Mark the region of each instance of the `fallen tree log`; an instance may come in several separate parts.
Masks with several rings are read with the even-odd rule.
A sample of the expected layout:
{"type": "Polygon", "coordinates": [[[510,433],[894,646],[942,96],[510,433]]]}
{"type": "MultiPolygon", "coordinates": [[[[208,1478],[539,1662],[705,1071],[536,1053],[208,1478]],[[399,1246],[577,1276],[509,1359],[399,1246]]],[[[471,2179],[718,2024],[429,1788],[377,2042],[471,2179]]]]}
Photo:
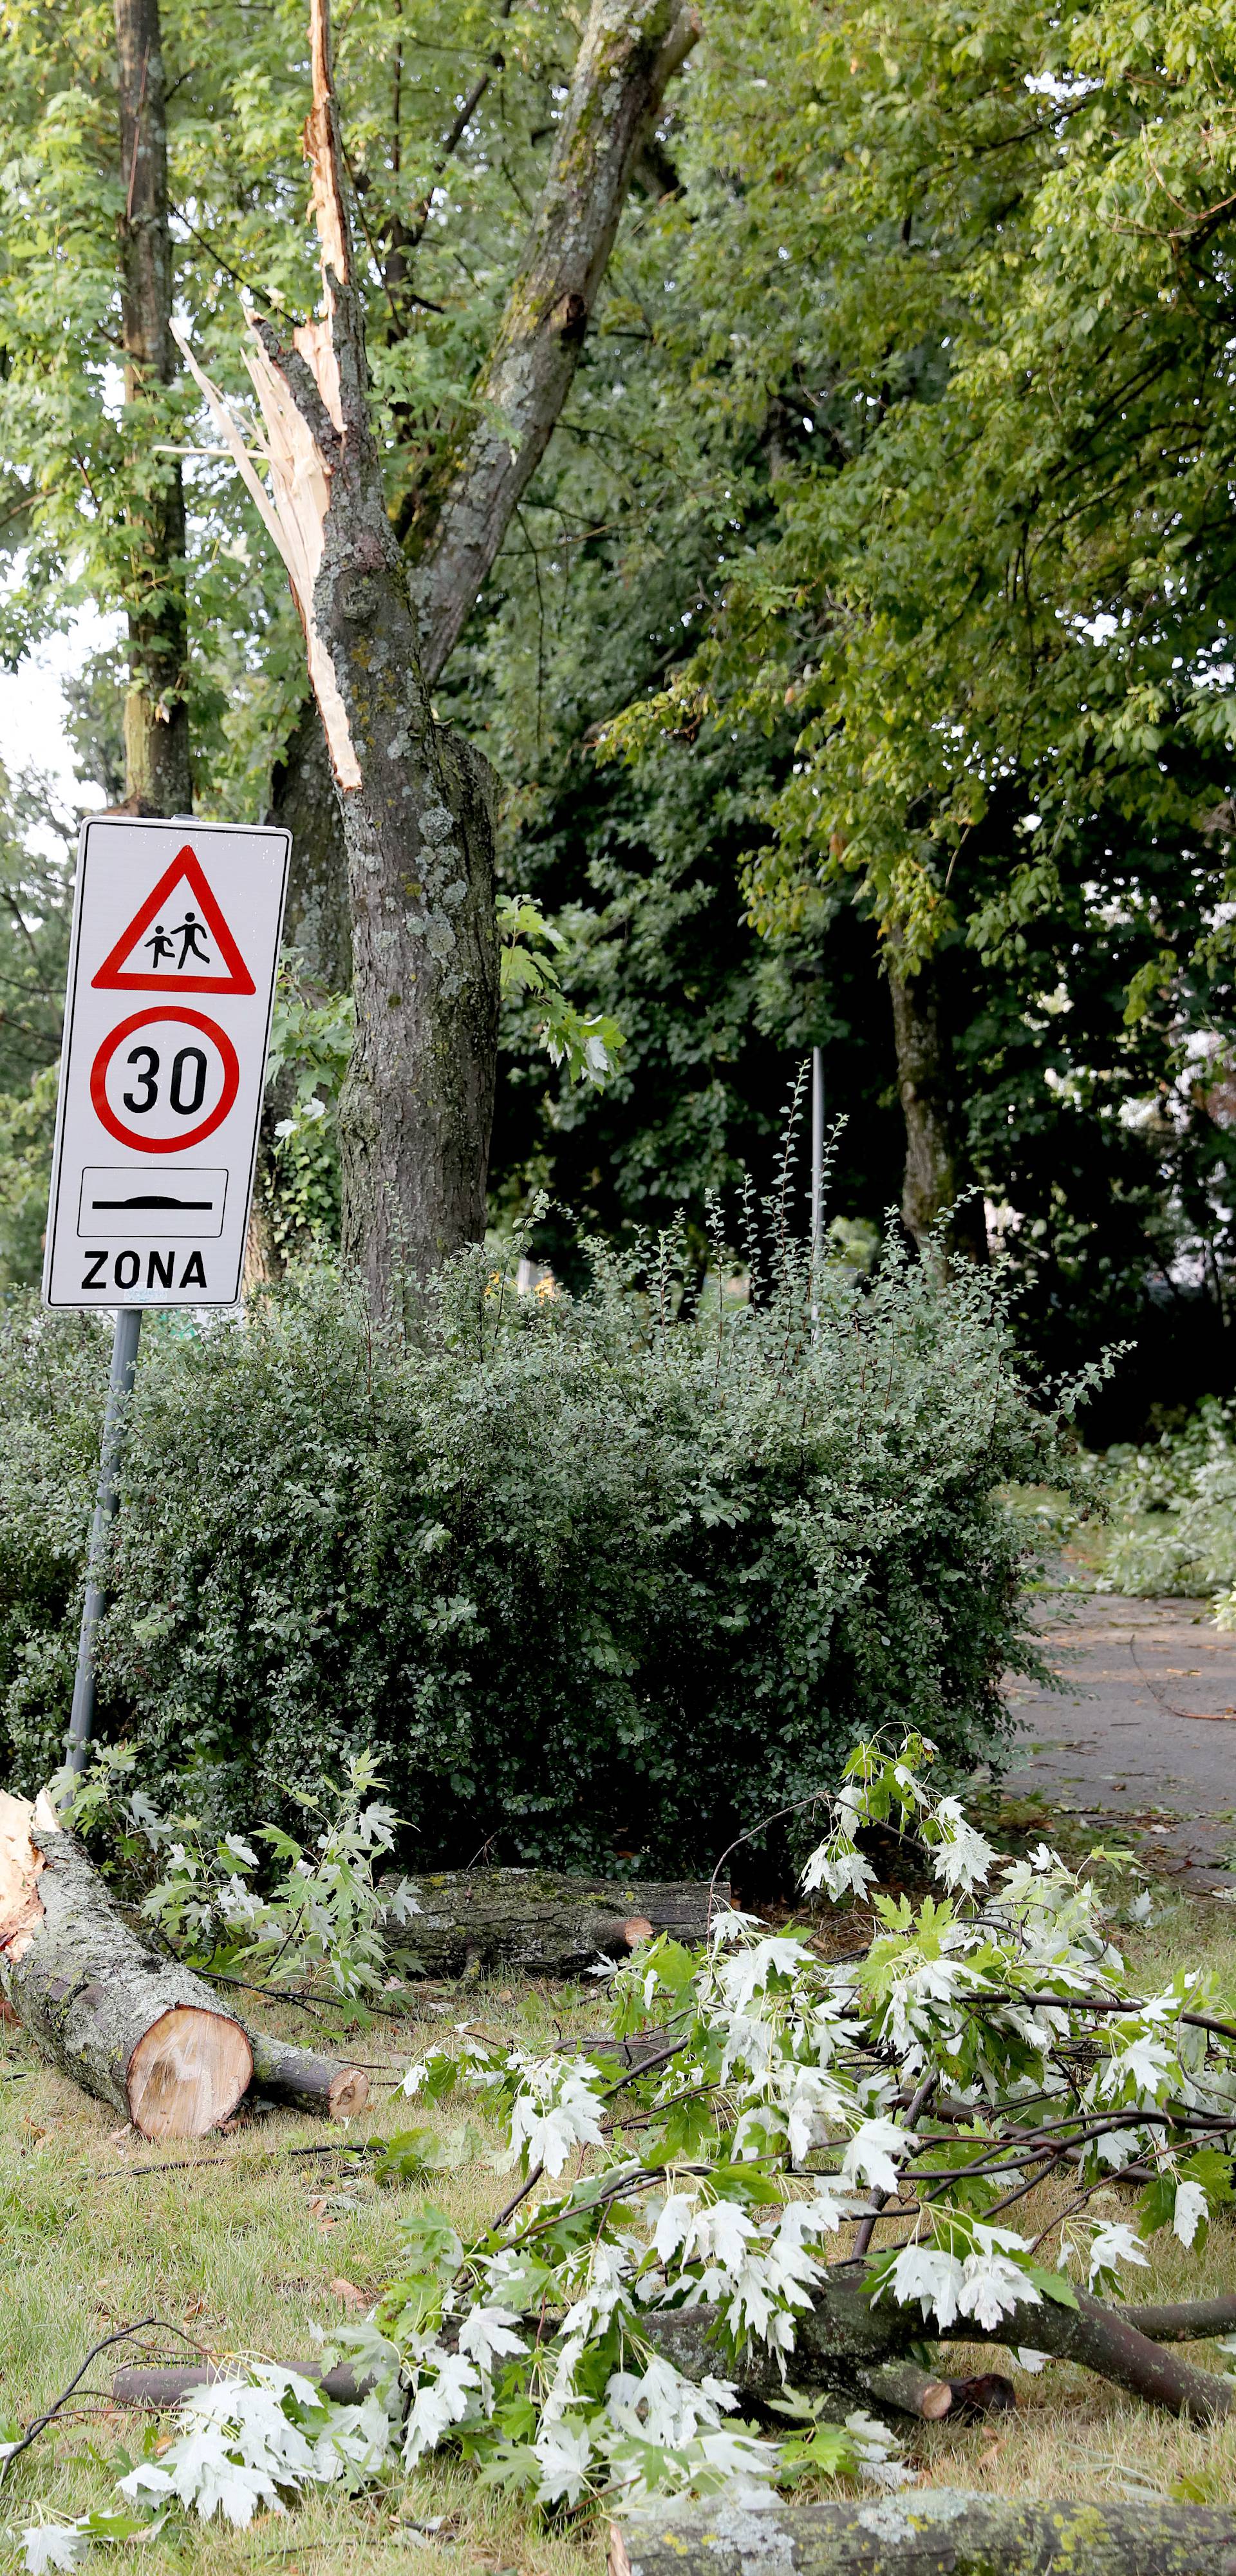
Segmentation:
{"type": "MultiPolygon", "coordinates": [[[[581,1972],[603,1955],[623,1957],[642,1941],[663,1931],[689,1947],[705,1939],[710,1915],[729,1908],[729,1884],[598,1881],[530,1868],[430,1873],[404,1881],[419,1910],[405,1930],[422,1976],[455,1978],[489,1969],[508,1969],[564,1978],[581,1972]]],[[[389,1877],[382,1882],[383,1893],[392,1893],[399,1882],[389,1877]]]]}
{"type": "Polygon", "coordinates": [[[114,2105],[147,2138],[201,2136],[234,2113],[250,2084],[253,2060],[248,2034],[189,1969],[151,1949],[121,1920],[78,1840],[61,1828],[45,1792],[34,1806],[0,1791],[0,1984],[17,2017],[47,2055],[88,2092],[114,2105]]]}
{"type": "Polygon", "coordinates": [[[767,2576],[771,2568],[780,2576],[1055,2576],[1084,2566],[1087,2576],[1236,2576],[1236,2515],[1228,2510],[1164,2503],[1025,2503],[943,2488],[915,2489],[881,2497],[812,2504],[784,2504],[741,2486],[704,2503],[627,2510],[610,2528],[608,2576],[767,2576]]]}
{"type": "MultiPolygon", "coordinates": [[[[187,2395],[196,2388],[231,2379],[243,2372],[244,2364],[204,2360],[196,2363],[169,2365],[136,2365],[119,2368],[113,2376],[112,2395],[115,2404],[154,2411],[177,2409],[187,2395]]],[[[342,2362],[323,2373],[316,2362],[299,2362],[289,2365],[336,2402],[347,2405],[360,2403],[373,2384],[372,2376],[342,2362]]]]}
{"type": "Polygon", "coordinates": [[[231,2116],[252,2084],[272,2099],[334,2119],[349,2119],[366,2106],[370,2088],[366,2072],[249,2030],[182,1964],[149,1946],[118,1914],[79,1841],[61,1827],[45,1794],[33,1805],[0,1791],[0,1982],[8,2008],[48,2056],[88,2092],[125,2112],[142,2135],[152,2138],[201,2136],[231,2116]]]}
{"type": "Polygon", "coordinates": [[[335,2120],[350,2120],[367,2106],[370,2091],[369,2078],[363,2069],[320,2056],[246,2027],[252,2055],[252,2090],[295,2108],[335,2120]]]}

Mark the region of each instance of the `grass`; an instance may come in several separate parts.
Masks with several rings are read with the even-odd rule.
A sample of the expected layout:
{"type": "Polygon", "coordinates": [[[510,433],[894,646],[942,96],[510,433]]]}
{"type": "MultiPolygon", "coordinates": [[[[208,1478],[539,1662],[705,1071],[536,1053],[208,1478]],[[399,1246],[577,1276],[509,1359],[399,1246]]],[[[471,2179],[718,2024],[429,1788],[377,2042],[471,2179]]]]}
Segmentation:
{"type": "MultiPolygon", "coordinates": [[[[225,2136],[175,2148],[141,2145],[39,2057],[21,2029],[0,2025],[0,2417],[28,2422],[66,2385],[91,2345],[124,2321],[152,2312],[214,2356],[248,2354],[295,2362],[312,2356],[315,2327],[328,2328],[346,2313],[333,2283],[342,2279],[372,2299],[397,2265],[406,2189],[383,2190],[345,2154],[296,2159],[289,2150],[327,2143],[320,2123],[273,2112],[225,2136]]],[[[1019,2410],[976,2425],[906,2426],[907,2451],[928,2481],[1027,2497],[1186,2495],[1194,2500],[1236,2505],[1236,2421],[1204,2431],[1180,2425],[1064,2364],[1033,2378],[987,2347],[946,2346],[950,2373],[1012,2367],[1019,2410]]],[[[194,2523],[171,2559],[187,2575],[374,2576],[411,2567],[429,2576],[564,2575],[600,2570],[604,2524],[555,2530],[478,2488],[465,2470],[429,2468],[367,2500],[317,2498],[281,2517],[266,2514],[246,2533],[194,2523]]],[[[356,2052],[374,2067],[375,2104],[348,2133],[363,2140],[433,2116],[419,2103],[411,2113],[392,2088],[404,2065],[464,2013],[491,2031],[519,2031],[534,2040],[597,2028],[597,1997],[578,1990],[487,1982],[422,1998],[417,2018],[367,2034],[356,2052]]],[[[118,2449],[138,2453],[151,2421],[110,2403],[111,2369],[133,2349],[99,2357],[81,2403],[18,2463],[0,2492],[0,2531],[16,2532],[45,2509],[70,2514],[109,2502],[118,2449]]],[[[1236,1998],[1236,1920],[1212,1903],[1171,1896],[1128,1946],[1137,1977],[1150,1986],[1182,1963],[1213,1968],[1224,1990],[1236,1998]]],[[[1161,2235],[1129,2296],[1185,2296],[1236,2288],[1236,2226],[1219,2219],[1200,2265],[1161,2235]]],[[[467,2236],[505,2197],[505,2178],[485,2162],[435,2178],[430,2192],[467,2236]]],[[[1054,2210],[1045,2193],[1024,2205],[1027,2224],[1045,2225],[1054,2210]]],[[[13,2540],[0,2538],[0,2568],[19,2564],[13,2540]]],[[[1191,2357],[1222,2369],[1223,2355],[1199,2345],[1191,2357]]]]}

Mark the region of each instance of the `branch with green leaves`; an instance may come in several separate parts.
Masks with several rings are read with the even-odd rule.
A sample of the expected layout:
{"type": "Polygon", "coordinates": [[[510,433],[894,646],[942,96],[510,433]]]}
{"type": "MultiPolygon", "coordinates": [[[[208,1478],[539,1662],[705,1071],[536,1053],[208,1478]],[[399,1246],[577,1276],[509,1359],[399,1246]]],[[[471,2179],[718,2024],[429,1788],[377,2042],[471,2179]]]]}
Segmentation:
{"type": "Polygon", "coordinates": [[[608,1014],[583,1014],[564,992],[553,961],[528,944],[534,940],[559,953],[567,944],[563,933],[528,896],[506,898],[499,903],[497,916],[500,941],[500,986],[503,997],[537,996],[539,1037],[555,1066],[563,1066],[571,1084],[584,1080],[597,1089],[603,1088],[615,1072],[617,1055],[625,1042],[617,1022],[608,1014]]]}

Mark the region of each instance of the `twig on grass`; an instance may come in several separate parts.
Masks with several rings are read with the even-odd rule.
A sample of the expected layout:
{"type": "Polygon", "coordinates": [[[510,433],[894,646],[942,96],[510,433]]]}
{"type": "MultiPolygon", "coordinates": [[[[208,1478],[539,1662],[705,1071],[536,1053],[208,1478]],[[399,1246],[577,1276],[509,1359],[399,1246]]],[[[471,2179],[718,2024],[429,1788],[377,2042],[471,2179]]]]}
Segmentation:
{"type": "Polygon", "coordinates": [[[96,2342],[86,2355],[74,2377],[43,2415],[39,2417],[16,2443],[5,2446],[0,2461],[0,2482],[12,2465],[59,2414],[77,2390],[91,2365],[101,2352],[152,2328],[177,2337],[199,2352],[203,2349],[193,2337],[169,2322],[154,2315],[150,2315],[140,2320],[128,2323],[96,2342]]]}
{"type": "MultiPolygon", "coordinates": [[[[180,2159],[165,2163],[90,2169],[73,2177],[77,2181],[123,2179],[137,2179],[175,2172],[217,2169],[235,2172],[240,2162],[239,2155],[196,2159],[180,2159]]],[[[383,2152],[390,2143],[385,2137],[366,2141],[333,2140],[266,2151],[256,2171],[260,2173],[263,2165],[274,2166],[283,2161],[348,2153],[362,2158],[383,2152]]]]}

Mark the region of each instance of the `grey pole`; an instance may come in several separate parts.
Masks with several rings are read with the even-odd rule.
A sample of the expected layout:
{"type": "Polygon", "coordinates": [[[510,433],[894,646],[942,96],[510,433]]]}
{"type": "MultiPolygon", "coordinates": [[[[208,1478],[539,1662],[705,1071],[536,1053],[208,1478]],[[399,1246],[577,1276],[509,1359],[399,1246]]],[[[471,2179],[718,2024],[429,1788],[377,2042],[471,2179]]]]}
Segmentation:
{"type": "Polygon", "coordinates": [[[95,1729],[94,1635],[104,1607],[102,1577],[109,1534],[117,1510],[119,1470],[124,1438],[126,1403],[134,1385],[141,1321],[141,1308],[122,1308],[117,1312],[101,1453],[100,1469],[89,1551],[85,1595],[66,1755],[68,1768],[83,1773],[95,1729]]]}
{"type": "Polygon", "coordinates": [[[817,1046],[812,1051],[811,1109],[811,1140],[812,1162],[811,1185],[811,1242],[813,1261],[818,1262],[822,1248],[823,1222],[824,1143],[824,1086],[821,1048],[817,1046]]]}

